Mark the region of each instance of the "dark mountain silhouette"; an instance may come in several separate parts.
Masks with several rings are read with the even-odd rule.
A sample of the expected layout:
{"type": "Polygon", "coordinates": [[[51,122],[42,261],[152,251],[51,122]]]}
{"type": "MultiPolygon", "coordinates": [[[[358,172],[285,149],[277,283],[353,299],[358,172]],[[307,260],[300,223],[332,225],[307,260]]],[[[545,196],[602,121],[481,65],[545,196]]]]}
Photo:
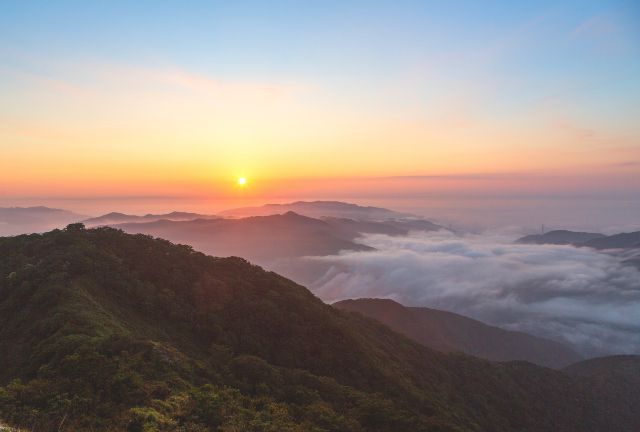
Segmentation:
{"type": "Polygon", "coordinates": [[[191,221],[170,221],[164,220],[148,223],[121,224],[115,226],[129,233],[142,233],[164,238],[174,242],[191,245],[197,250],[217,256],[241,256],[265,265],[276,259],[298,257],[310,255],[331,255],[343,250],[365,251],[372,248],[353,241],[353,233],[335,228],[323,221],[289,212],[281,215],[262,216],[237,219],[215,219],[211,220],[199,219],[191,221]]]}
{"type": "Polygon", "coordinates": [[[60,232],[0,239],[0,417],[7,423],[26,426],[33,431],[300,431],[380,432],[389,431],[637,431],[640,427],[638,392],[520,362],[497,364],[460,354],[444,354],[420,345],[373,320],[325,305],[303,287],[238,258],[212,258],[166,241],[106,228],[86,230],[78,223],[60,232]]]}
{"type": "Polygon", "coordinates": [[[640,268],[640,231],[618,234],[607,236],[601,234],[576,232],[562,230],[557,231],[552,231],[543,235],[532,235],[523,237],[517,240],[518,243],[539,244],[569,244],[580,247],[588,247],[605,252],[611,255],[616,256],[620,259],[622,263],[640,268]]]}
{"type": "Polygon", "coordinates": [[[415,216],[405,213],[396,212],[388,209],[368,206],[360,206],[355,204],[336,201],[299,201],[285,204],[268,204],[256,207],[247,207],[228,210],[221,213],[221,216],[240,218],[238,217],[264,216],[284,213],[290,211],[303,215],[316,218],[323,217],[328,217],[345,218],[365,221],[377,221],[390,219],[415,218],[415,216]]]}
{"type": "Polygon", "coordinates": [[[640,231],[635,231],[637,232],[624,233],[598,238],[585,242],[584,246],[590,247],[596,249],[619,249],[640,248],[640,231]]]}
{"type": "Polygon", "coordinates": [[[517,240],[517,243],[528,244],[544,244],[567,245],[580,245],[591,240],[597,239],[605,237],[605,235],[597,233],[581,232],[577,232],[565,230],[555,230],[540,234],[528,235],[517,240]]]}
{"type": "Polygon", "coordinates": [[[40,206],[35,207],[0,207],[0,235],[4,236],[48,231],[57,228],[61,228],[71,223],[79,221],[87,217],[70,211],[40,206]]]}
{"type": "Polygon", "coordinates": [[[640,248],[640,231],[626,233],[622,233],[608,236],[596,233],[578,232],[563,230],[551,231],[541,235],[531,235],[523,237],[517,240],[518,243],[535,244],[558,244],[560,245],[569,244],[577,246],[585,246],[600,250],[607,249],[623,249],[640,248]]]}
{"type": "Polygon", "coordinates": [[[581,359],[580,355],[558,342],[532,336],[521,332],[509,331],[485,324],[479,321],[450,312],[421,307],[407,307],[389,299],[357,299],[340,301],[332,305],[337,308],[357,312],[375,319],[425,346],[441,351],[450,352],[457,351],[494,361],[505,361],[522,360],[549,367],[558,368],[566,366],[581,359]]]}
{"type": "Polygon", "coordinates": [[[194,213],[173,211],[174,212],[163,214],[148,214],[142,216],[113,212],[100,216],[83,220],[82,222],[88,227],[92,227],[125,223],[146,222],[152,222],[160,220],[185,221],[199,219],[214,219],[219,218],[219,216],[211,215],[206,215],[194,213]]]}

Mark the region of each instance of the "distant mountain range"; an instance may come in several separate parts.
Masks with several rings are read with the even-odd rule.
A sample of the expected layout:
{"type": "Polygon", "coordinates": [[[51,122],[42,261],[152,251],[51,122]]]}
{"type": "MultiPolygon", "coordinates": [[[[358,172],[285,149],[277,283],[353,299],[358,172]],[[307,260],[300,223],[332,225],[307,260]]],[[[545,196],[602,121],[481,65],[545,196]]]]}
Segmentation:
{"type": "Polygon", "coordinates": [[[577,232],[562,230],[550,231],[544,234],[530,235],[518,239],[516,243],[531,244],[553,244],[564,245],[585,246],[600,250],[609,249],[619,249],[640,248],[640,231],[627,233],[623,233],[607,236],[599,233],[577,232]]]}
{"type": "Polygon", "coordinates": [[[56,228],[61,228],[70,223],[76,222],[87,217],[70,211],[40,206],[34,207],[0,207],[0,236],[13,235],[28,233],[43,232],[56,228]]]}
{"type": "MultiPolygon", "coordinates": [[[[289,211],[283,214],[237,218],[219,218],[173,221],[164,219],[151,222],[143,221],[132,223],[118,223],[110,225],[131,233],[142,233],[193,246],[197,250],[217,256],[241,256],[266,266],[281,258],[300,258],[306,256],[319,256],[334,255],[344,250],[357,251],[367,251],[373,248],[358,242],[358,238],[364,234],[405,235],[411,231],[431,231],[443,228],[429,221],[414,219],[387,220],[383,221],[359,220],[323,216],[319,219],[289,211]]],[[[307,208],[315,208],[320,213],[327,203],[320,203],[308,203],[307,208]]],[[[349,209],[353,209],[352,205],[338,203],[349,209]]],[[[376,209],[378,211],[392,212],[390,210],[376,209]]]]}
{"type": "Polygon", "coordinates": [[[241,256],[300,281],[308,281],[312,277],[326,270],[321,263],[304,261],[302,257],[334,255],[342,251],[367,251],[373,249],[359,242],[359,237],[367,234],[406,235],[412,231],[436,231],[444,228],[428,220],[382,208],[358,206],[354,204],[331,201],[301,202],[286,204],[270,204],[260,207],[223,212],[228,215],[263,213],[267,216],[229,217],[177,211],[161,214],[136,215],[114,212],[91,218],[64,211],[50,209],[49,213],[37,211],[44,208],[26,209],[32,213],[51,216],[50,220],[39,219],[39,226],[29,226],[24,223],[28,218],[15,217],[0,227],[0,233],[15,234],[46,231],[47,229],[60,228],[69,223],[81,221],[88,227],[109,226],[117,227],[131,233],[142,233],[193,246],[197,250],[218,256],[241,256]],[[285,209],[294,208],[317,217],[306,216],[285,209]],[[54,211],[67,216],[61,219],[54,217],[54,211]]]}
{"type": "Polygon", "coordinates": [[[389,299],[357,299],[337,302],[332,305],[339,309],[360,313],[384,324],[423,345],[444,352],[460,352],[494,361],[507,361],[522,360],[548,367],[560,368],[581,360],[581,356],[569,348],[558,342],[532,336],[524,333],[506,330],[485,324],[479,321],[450,312],[421,307],[407,307],[389,299]]]}
{"type": "Polygon", "coordinates": [[[119,224],[112,225],[129,233],[140,233],[168,239],[173,242],[191,245],[197,250],[217,256],[241,256],[264,265],[280,258],[294,258],[312,255],[316,256],[336,254],[342,250],[364,251],[373,249],[353,241],[357,234],[353,230],[338,228],[324,221],[289,212],[281,215],[260,216],[237,219],[199,219],[188,221],[176,221],[160,220],[155,222],[119,224]]]}
{"type": "Polygon", "coordinates": [[[106,226],[118,224],[153,222],[162,220],[177,221],[189,221],[199,219],[243,218],[254,216],[267,216],[287,213],[291,211],[304,216],[323,219],[337,228],[347,231],[362,233],[377,233],[393,235],[403,235],[412,230],[424,231],[442,229],[439,225],[412,215],[378,207],[367,207],[349,203],[334,201],[316,201],[310,202],[300,201],[286,204],[268,204],[258,207],[249,207],[229,210],[217,215],[175,211],[169,213],[138,215],[114,212],[95,217],[89,217],[69,211],[44,207],[18,207],[0,208],[0,235],[11,235],[45,231],[56,228],[61,228],[70,223],[83,222],[87,227],[106,226]]]}
{"type": "Polygon", "coordinates": [[[585,243],[584,245],[593,248],[602,250],[603,249],[621,249],[640,248],[640,231],[635,231],[637,232],[623,233],[594,239],[585,243]]]}
{"type": "Polygon", "coordinates": [[[45,234],[0,238],[0,420],[33,431],[181,431],[396,432],[400,431],[481,432],[599,432],[640,430],[640,393],[636,384],[598,378],[621,366],[618,359],[602,360],[595,366],[589,363],[558,371],[522,362],[494,363],[461,354],[438,352],[419,344],[372,319],[326,305],[301,286],[238,258],[212,258],[185,246],[105,227],[88,230],[77,224],[45,234]]]}
{"type": "Polygon", "coordinates": [[[544,244],[567,245],[581,245],[591,240],[605,237],[605,235],[599,233],[581,232],[577,232],[566,230],[554,230],[541,234],[528,235],[517,240],[517,243],[528,244],[544,244]]]}
{"type": "Polygon", "coordinates": [[[146,222],[152,222],[160,220],[181,221],[185,221],[199,219],[216,219],[221,217],[214,215],[207,215],[195,213],[183,212],[174,211],[174,212],[163,214],[149,214],[142,216],[113,212],[97,217],[86,219],[82,221],[87,227],[92,227],[125,223],[146,222]]]}
{"type": "Polygon", "coordinates": [[[256,207],[246,207],[228,210],[220,213],[220,216],[238,218],[256,216],[262,216],[285,213],[291,211],[303,215],[316,218],[323,217],[345,218],[363,221],[381,221],[391,219],[396,219],[417,218],[416,216],[406,213],[402,213],[383,208],[367,206],[360,206],[355,204],[336,201],[299,201],[285,204],[268,204],[256,207]]]}

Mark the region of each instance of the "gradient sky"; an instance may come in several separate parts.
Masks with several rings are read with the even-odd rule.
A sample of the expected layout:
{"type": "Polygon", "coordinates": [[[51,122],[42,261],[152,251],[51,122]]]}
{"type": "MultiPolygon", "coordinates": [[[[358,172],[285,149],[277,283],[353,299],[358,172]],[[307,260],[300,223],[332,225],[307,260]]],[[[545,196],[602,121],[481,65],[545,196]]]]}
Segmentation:
{"type": "Polygon", "coordinates": [[[443,2],[413,1],[177,1],[19,1],[0,1],[0,197],[157,196],[232,197],[240,193],[258,196],[337,196],[346,189],[353,195],[442,193],[638,195],[640,188],[640,7],[634,1],[443,2]],[[233,185],[239,175],[250,179],[243,193],[233,185]]]}

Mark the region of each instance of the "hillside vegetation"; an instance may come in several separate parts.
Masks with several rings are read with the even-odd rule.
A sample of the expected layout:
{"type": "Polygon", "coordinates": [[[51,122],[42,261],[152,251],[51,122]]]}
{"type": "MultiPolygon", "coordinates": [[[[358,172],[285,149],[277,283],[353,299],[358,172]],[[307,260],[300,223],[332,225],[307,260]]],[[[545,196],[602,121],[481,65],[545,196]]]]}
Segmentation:
{"type": "Polygon", "coordinates": [[[459,354],[445,354],[430,350],[370,319],[327,306],[301,286],[238,258],[212,258],[187,247],[142,235],[129,235],[109,227],[89,230],[78,224],[44,234],[0,239],[0,420],[33,431],[381,431],[639,431],[638,399],[617,387],[601,386],[599,382],[524,363],[496,364],[459,354]]]}
{"type": "Polygon", "coordinates": [[[544,366],[556,368],[563,367],[581,360],[579,355],[567,347],[557,342],[532,336],[524,333],[501,329],[455,313],[422,307],[407,307],[388,299],[357,299],[340,301],[332,305],[337,308],[357,312],[375,319],[421,344],[440,351],[450,352],[457,351],[494,361],[504,361],[523,360],[544,366]]]}

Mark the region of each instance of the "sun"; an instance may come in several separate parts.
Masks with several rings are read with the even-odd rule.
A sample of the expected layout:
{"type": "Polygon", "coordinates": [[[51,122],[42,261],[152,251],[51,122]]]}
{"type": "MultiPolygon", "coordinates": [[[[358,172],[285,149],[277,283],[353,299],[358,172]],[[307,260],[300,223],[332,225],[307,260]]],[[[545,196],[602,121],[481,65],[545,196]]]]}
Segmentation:
{"type": "Polygon", "coordinates": [[[239,177],[237,180],[238,185],[241,186],[245,186],[247,183],[247,179],[244,177],[239,177]]]}

